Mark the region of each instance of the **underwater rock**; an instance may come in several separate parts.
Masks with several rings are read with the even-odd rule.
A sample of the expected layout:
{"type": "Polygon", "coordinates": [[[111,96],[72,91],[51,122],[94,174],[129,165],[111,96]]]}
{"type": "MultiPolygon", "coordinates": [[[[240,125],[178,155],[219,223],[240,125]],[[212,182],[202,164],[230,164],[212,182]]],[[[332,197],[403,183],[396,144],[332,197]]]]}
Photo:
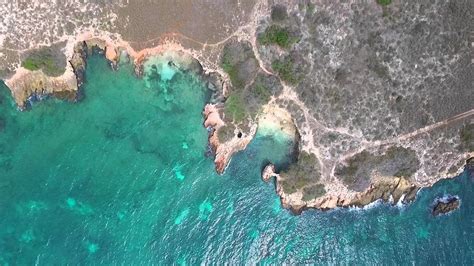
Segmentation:
{"type": "Polygon", "coordinates": [[[434,202],[434,206],[432,210],[432,215],[436,216],[449,213],[459,208],[460,206],[460,200],[458,196],[447,195],[447,196],[439,198],[437,198],[434,202]]]}
{"type": "Polygon", "coordinates": [[[0,133],[5,130],[6,124],[6,120],[4,118],[0,117],[0,133]]]}

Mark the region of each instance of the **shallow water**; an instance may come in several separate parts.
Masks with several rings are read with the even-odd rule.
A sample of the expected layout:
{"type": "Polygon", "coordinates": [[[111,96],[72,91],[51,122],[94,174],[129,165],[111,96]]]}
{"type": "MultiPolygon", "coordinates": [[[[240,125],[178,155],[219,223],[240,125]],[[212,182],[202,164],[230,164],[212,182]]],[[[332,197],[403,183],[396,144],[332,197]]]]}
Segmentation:
{"type": "Polygon", "coordinates": [[[273,185],[264,183],[259,176],[261,168],[268,160],[283,165],[287,162],[292,143],[281,136],[259,134],[246,150],[236,155],[223,177],[215,174],[212,159],[205,156],[207,149],[207,131],[202,126],[201,111],[208,97],[202,82],[191,73],[166,71],[165,76],[150,75],[145,80],[134,78],[130,65],[123,65],[114,73],[100,56],[92,56],[88,62],[85,98],[78,105],[51,99],[34,105],[31,111],[18,113],[5,87],[0,85],[0,117],[5,123],[0,135],[0,265],[33,264],[150,264],[154,263],[179,264],[214,263],[294,263],[298,262],[388,264],[474,263],[474,183],[467,173],[453,180],[439,182],[432,188],[420,191],[417,202],[402,208],[391,207],[381,204],[366,210],[307,211],[298,217],[281,208],[273,185]],[[458,194],[462,200],[461,208],[449,215],[435,218],[430,215],[430,205],[433,199],[446,193],[458,194]]]}

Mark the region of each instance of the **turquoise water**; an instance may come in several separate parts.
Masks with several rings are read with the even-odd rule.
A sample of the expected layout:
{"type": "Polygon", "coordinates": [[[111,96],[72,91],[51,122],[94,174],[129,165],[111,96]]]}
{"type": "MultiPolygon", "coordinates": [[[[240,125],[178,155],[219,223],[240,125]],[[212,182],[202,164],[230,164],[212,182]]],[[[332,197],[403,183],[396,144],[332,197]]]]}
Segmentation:
{"type": "Polygon", "coordinates": [[[36,264],[40,265],[83,264],[136,264],[259,263],[320,263],[409,264],[457,263],[474,264],[474,183],[467,172],[454,180],[440,182],[432,188],[421,191],[415,204],[400,208],[381,205],[365,210],[307,211],[297,217],[282,208],[272,186],[260,180],[260,169],[268,160],[283,165],[287,162],[292,143],[284,139],[260,135],[245,150],[234,157],[225,175],[216,176],[211,158],[207,157],[207,131],[202,126],[201,110],[209,96],[200,80],[191,73],[166,71],[163,81],[160,75],[150,75],[145,80],[134,78],[130,65],[123,65],[114,73],[100,56],[92,56],[88,62],[85,98],[78,105],[50,99],[34,105],[31,111],[18,113],[4,85],[0,85],[0,118],[5,127],[0,133],[0,265],[36,264]],[[449,215],[435,218],[430,215],[430,205],[433,199],[446,193],[458,194],[462,200],[461,209],[449,215]]]}

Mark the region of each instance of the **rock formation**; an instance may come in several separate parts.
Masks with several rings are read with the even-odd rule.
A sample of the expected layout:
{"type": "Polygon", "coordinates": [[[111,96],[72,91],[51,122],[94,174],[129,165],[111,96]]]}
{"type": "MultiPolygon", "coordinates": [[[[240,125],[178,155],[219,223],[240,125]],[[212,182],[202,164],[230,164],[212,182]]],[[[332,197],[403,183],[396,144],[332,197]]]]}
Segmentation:
{"type": "Polygon", "coordinates": [[[438,216],[443,214],[447,214],[459,208],[460,206],[460,199],[456,196],[447,195],[447,196],[440,198],[436,199],[434,202],[433,206],[432,213],[434,216],[438,216]]]}

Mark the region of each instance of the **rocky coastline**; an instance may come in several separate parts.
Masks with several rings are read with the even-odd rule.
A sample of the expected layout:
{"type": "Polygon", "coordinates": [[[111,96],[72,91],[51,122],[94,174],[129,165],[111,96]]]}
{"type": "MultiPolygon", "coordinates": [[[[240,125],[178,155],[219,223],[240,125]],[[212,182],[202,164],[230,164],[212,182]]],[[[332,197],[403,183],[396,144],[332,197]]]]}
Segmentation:
{"type": "Polygon", "coordinates": [[[416,11],[416,6],[406,3],[405,13],[399,13],[399,2],[383,9],[368,3],[356,5],[310,4],[295,5],[284,2],[272,3],[258,0],[252,12],[252,20],[221,41],[213,44],[194,42],[201,48],[185,48],[186,38],[173,38],[162,40],[152,47],[135,50],[130,43],[112,34],[84,32],[68,39],[63,52],[68,61],[62,76],[48,76],[43,69],[29,70],[19,65],[14,74],[5,80],[20,110],[28,109],[28,102],[50,95],[72,101],[80,100],[87,58],[94,50],[101,51],[114,69],[120,66],[120,60],[127,58],[133,62],[137,77],[143,76],[145,61],[154,56],[162,56],[196,71],[205,81],[210,92],[210,102],[203,108],[204,127],[208,128],[210,149],[217,173],[222,174],[236,152],[244,149],[253,138],[259,126],[269,121],[279,124],[282,132],[296,139],[297,147],[295,161],[286,169],[276,169],[270,165],[263,171],[263,178],[268,180],[274,175],[276,191],[284,207],[298,213],[309,208],[325,210],[341,207],[364,206],[378,200],[394,203],[406,203],[414,200],[419,189],[431,186],[441,179],[454,177],[471,164],[474,154],[474,107],[471,100],[473,94],[461,83],[452,85],[444,76],[455,76],[464,81],[466,74],[445,71],[469,69],[464,59],[468,51],[463,42],[455,42],[459,49],[445,53],[442,47],[449,46],[449,41],[428,36],[414,40],[411,32],[405,29],[425,27],[409,20],[399,18],[416,11]],[[429,57],[436,62],[437,68],[425,60],[412,65],[404,57],[422,58],[426,41],[436,44],[429,57]],[[397,46],[416,45],[409,53],[402,49],[392,49],[393,35],[398,41],[397,46]],[[377,23],[359,21],[358,17],[346,15],[363,13],[377,23]],[[453,99],[443,99],[446,86],[453,87],[453,99]],[[387,21],[382,16],[382,11],[395,18],[387,21]],[[422,83],[430,83],[428,90],[422,83]],[[437,108],[446,105],[454,108],[437,108]]]}
{"type": "MultiPolygon", "coordinates": [[[[305,192],[308,194],[304,189],[291,193],[287,193],[287,186],[285,176],[285,170],[278,171],[274,165],[270,163],[263,168],[261,175],[263,181],[268,182],[274,182],[275,186],[275,192],[279,195],[282,206],[297,215],[308,209],[315,209],[325,211],[340,208],[352,208],[354,207],[361,208],[377,201],[381,201],[393,205],[404,204],[408,204],[416,200],[417,193],[422,189],[430,186],[424,186],[418,185],[404,177],[382,176],[375,177],[373,182],[364,190],[359,192],[355,191],[345,193],[343,189],[329,195],[323,195],[327,192],[323,190],[319,196],[314,197],[309,200],[305,199],[305,192]]],[[[448,204],[443,200],[434,205],[438,206],[433,208],[433,214],[436,208],[442,210],[447,209],[451,210],[455,204],[455,208],[459,207],[457,203],[453,201],[448,204]]],[[[470,158],[465,163],[459,172],[466,171],[472,175],[473,170],[472,163],[474,158],[470,158]]],[[[332,184],[319,182],[326,187],[332,184]]],[[[454,178],[459,174],[445,177],[446,178],[454,178]]],[[[434,184],[441,179],[437,179],[434,184]]],[[[436,211],[438,213],[443,211],[436,211]]]]}
{"type": "MultiPolygon", "coordinates": [[[[26,109],[31,98],[40,99],[48,95],[75,102],[81,99],[81,87],[85,81],[85,70],[88,56],[95,51],[103,54],[113,68],[117,69],[120,59],[119,53],[130,58],[135,63],[135,74],[140,78],[143,74],[143,63],[148,57],[159,55],[166,51],[177,52],[182,56],[186,54],[180,49],[174,50],[156,49],[153,53],[128,52],[130,48],[112,45],[101,39],[95,37],[90,39],[79,41],[73,47],[73,52],[68,60],[69,64],[64,74],[58,77],[49,77],[41,71],[30,71],[20,68],[12,78],[6,81],[7,86],[12,90],[12,94],[20,110],[26,109]]],[[[363,207],[377,200],[381,200],[395,204],[399,202],[408,203],[414,200],[419,189],[424,186],[417,185],[403,177],[390,178],[386,177],[378,177],[363,191],[334,190],[328,195],[324,195],[308,200],[303,200],[304,192],[300,190],[290,193],[285,192],[284,178],[278,173],[273,165],[269,164],[263,171],[262,176],[265,181],[269,181],[271,177],[275,177],[275,185],[276,193],[280,196],[283,207],[289,209],[294,213],[298,214],[307,209],[313,209],[328,210],[340,207],[363,207]]],[[[236,126],[231,138],[223,142],[218,138],[218,132],[227,124],[234,122],[223,120],[226,99],[224,95],[225,87],[229,88],[233,85],[216,71],[203,73],[202,68],[198,61],[191,56],[187,55],[200,67],[193,67],[205,80],[211,94],[210,101],[203,109],[204,125],[209,131],[209,145],[212,152],[217,173],[223,174],[234,153],[246,148],[255,135],[259,122],[255,120],[251,120],[246,131],[241,130],[236,126]]],[[[291,134],[296,139],[298,147],[302,145],[299,141],[299,130],[289,113],[286,118],[294,129],[291,134]]],[[[266,110],[260,117],[268,116],[275,120],[280,120],[284,116],[281,112],[276,114],[266,110]]],[[[334,185],[324,182],[319,182],[327,187],[334,185]]],[[[283,106],[283,110],[288,109],[283,106]]]]}
{"type": "Polygon", "coordinates": [[[134,62],[135,75],[139,78],[143,77],[143,64],[148,58],[158,56],[168,56],[172,60],[179,61],[180,65],[197,73],[205,82],[210,92],[210,101],[203,109],[204,125],[209,131],[209,144],[215,159],[216,170],[220,175],[224,172],[233,154],[245,148],[251,140],[256,130],[256,125],[246,134],[237,136],[225,143],[220,143],[216,131],[225,124],[221,118],[225,99],[223,92],[226,83],[220,73],[210,70],[204,72],[200,62],[180,46],[174,43],[137,52],[125,42],[113,43],[105,38],[84,34],[77,38],[71,52],[66,52],[69,56],[68,63],[63,75],[56,77],[47,76],[42,70],[32,71],[20,67],[12,77],[6,80],[6,84],[10,89],[19,109],[23,111],[28,109],[32,102],[41,100],[50,96],[73,102],[79,101],[83,96],[81,88],[85,81],[85,72],[88,56],[94,53],[101,53],[109,63],[112,69],[117,69],[122,56],[134,62]]]}

